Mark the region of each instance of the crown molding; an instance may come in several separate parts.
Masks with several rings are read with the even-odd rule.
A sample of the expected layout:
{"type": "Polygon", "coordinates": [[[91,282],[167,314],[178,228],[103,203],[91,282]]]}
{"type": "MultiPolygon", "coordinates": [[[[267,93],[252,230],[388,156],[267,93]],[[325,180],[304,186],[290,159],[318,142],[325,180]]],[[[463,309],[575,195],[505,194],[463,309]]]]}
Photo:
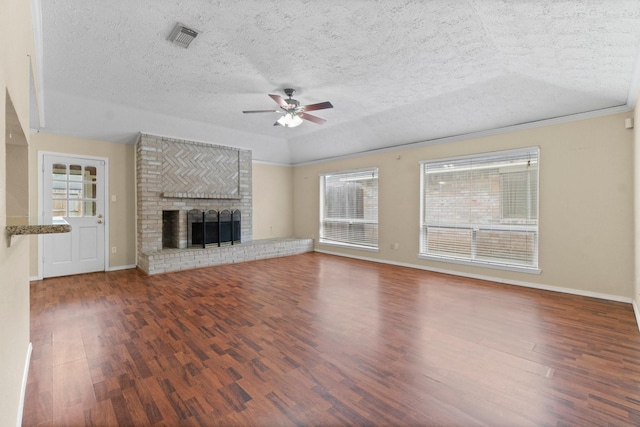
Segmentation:
{"type": "Polygon", "coordinates": [[[640,92],[640,51],[636,58],[636,59],[631,78],[627,100],[627,105],[630,109],[634,109],[635,107],[638,95],[640,92]]]}
{"type": "Polygon", "coordinates": [[[258,164],[274,166],[288,167],[292,167],[295,166],[290,163],[277,162],[260,160],[256,159],[251,160],[254,164],[258,164]]]}
{"type": "Polygon", "coordinates": [[[44,84],[43,59],[44,55],[43,50],[43,32],[42,13],[41,0],[30,0],[31,7],[32,25],[34,48],[34,54],[35,58],[30,57],[31,72],[30,81],[31,89],[35,98],[35,105],[37,109],[38,121],[38,128],[45,128],[44,88],[44,84]],[[35,66],[35,76],[33,70],[35,66]]]}
{"type": "Polygon", "coordinates": [[[438,144],[448,143],[491,136],[525,130],[555,125],[593,118],[629,112],[633,110],[629,105],[624,104],[622,105],[570,115],[530,122],[504,127],[434,139],[421,141],[354,153],[341,156],[330,157],[309,161],[296,163],[292,163],[292,166],[305,166],[315,164],[352,158],[416,148],[438,144]]]}

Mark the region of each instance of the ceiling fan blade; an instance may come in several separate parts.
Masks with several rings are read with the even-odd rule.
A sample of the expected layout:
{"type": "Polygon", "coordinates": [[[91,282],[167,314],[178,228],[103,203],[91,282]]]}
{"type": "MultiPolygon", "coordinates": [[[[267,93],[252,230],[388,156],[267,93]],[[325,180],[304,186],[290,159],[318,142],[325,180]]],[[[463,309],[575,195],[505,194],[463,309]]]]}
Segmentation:
{"type": "Polygon", "coordinates": [[[326,120],[316,116],[302,112],[298,114],[300,118],[307,120],[321,125],[322,124],[326,122],[326,120]]]}
{"type": "Polygon", "coordinates": [[[329,102],[321,102],[323,103],[319,103],[303,106],[303,111],[311,111],[324,109],[333,108],[333,105],[329,102]]]}
{"type": "Polygon", "coordinates": [[[276,110],[246,110],[241,112],[246,113],[261,113],[270,112],[274,112],[278,113],[282,111],[276,110]]]}
{"type": "Polygon", "coordinates": [[[276,94],[269,94],[268,96],[272,98],[279,106],[285,109],[288,109],[289,107],[288,103],[280,96],[276,94]]]}

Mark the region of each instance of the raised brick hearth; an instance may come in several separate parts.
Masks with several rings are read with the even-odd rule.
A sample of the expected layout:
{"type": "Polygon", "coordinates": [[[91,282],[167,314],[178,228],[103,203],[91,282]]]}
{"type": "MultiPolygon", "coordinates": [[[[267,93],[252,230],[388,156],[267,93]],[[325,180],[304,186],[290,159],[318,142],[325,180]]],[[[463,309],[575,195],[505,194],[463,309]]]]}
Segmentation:
{"type": "Polygon", "coordinates": [[[150,274],[155,274],[217,265],[235,263],[254,260],[287,256],[313,251],[313,239],[305,239],[283,238],[281,239],[271,239],[257,240],[237,245],[230,245],[219,247],[215,246],[206,248],[168,249],[150,253],[139,260],[139,268],[150,274]]]}
{"type": "Polygon", "coordinates": [[[289,239],[252,241],[252,151],[144,134],[140,134],[136,148],[137,192],[137,263],[139,268],[149,274],[302,253],[312,250],[312,242],[308,239],[289,239]],[[239,243],[232,246],[197,248],[188,248],[187,215],[193,209],[204,211],[240,210],[242,217],[239,243]]]}

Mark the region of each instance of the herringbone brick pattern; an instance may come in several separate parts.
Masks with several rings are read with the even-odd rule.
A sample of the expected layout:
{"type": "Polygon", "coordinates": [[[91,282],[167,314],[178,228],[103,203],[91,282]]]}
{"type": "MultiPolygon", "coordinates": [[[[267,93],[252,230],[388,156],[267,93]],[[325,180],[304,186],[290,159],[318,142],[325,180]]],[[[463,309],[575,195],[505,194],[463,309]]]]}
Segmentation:
{"type": "Polygon", "coordinates": [[[162,260],[158,266],[150,262],[149,255],[163,250],[163,218],[166,211],[176,212],[178,227],[171,228],[179,234],[171,237],[171,241],[177,241],[179,248],[186,248],[188,240],[186,215],[191,209],[206,210],[240,210],[242,214],[241,235],[242,242],[250,242],[252,238],[252,156],[251,151],[198,142],[182,140],[141,133],[136,147],[137,201],[137,266],[147,272],[154,271],[163,265],[162,260]]]}
{"type": "Polygon", "coordinates": [[[199,145],[164,143],[163,152],[162,175],[162,191],[168,193],[177,193],[184,192],[187,188],[189,193],[217,194],[234,196],[239,194],[239,160],[237,151],[199,145]]]}

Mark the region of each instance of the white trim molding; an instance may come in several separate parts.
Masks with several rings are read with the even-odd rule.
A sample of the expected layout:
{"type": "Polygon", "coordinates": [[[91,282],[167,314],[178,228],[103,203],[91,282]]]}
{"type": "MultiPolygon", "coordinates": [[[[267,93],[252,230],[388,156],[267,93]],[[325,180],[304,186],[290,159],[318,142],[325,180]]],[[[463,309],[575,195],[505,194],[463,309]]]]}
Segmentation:
{"type": "Polygon", "coordinates": [[[27,383],[28,379],[30,363],[33,347],[32,343],[30,342],[27,349],[27,353],[25,363],[23,374],[22,384],[18,410],[18,416],[16,426],[21,427],[24,409],[24,404],[25,400],[27,383]]]}
{"type": "Polygon", "coordinates": [[[252,163],[255,164],[267,165],[271,166],[292,167],[294,166],[290,163],[286,163],[269,161],[260,160],[256,159],[252,159],[252,163]]]}
{"type": "Polygon", "coordinates": [[[361,157],[368,155],[379,154],[423,147],[431,145],[461,141],[509,133],[548,126],[588,119],[629,112],[634,109],[623,103],[623,105],[558,117],[497,128],[446,137],[427,140],[419,141],[382,148],[364,151],[338,156],[324,158],[302,162],[295,162],[291,164],[294,166],[304,166],[339,160],[361,157]]]}
{"type": "Polygon", "coordinates": [[[552,291],[562,293],[595,298],[612,301],[627,303],[634,302],[631,298],[582,290],[541,284],[529,282],[505,279],[491,276],[467,273],[444,269],[436,268],[415,264],[395,262],[387,260],[364,257],[347,254],[315,249],[315,252],[374,262],[411,268],[439,273],[488,281],[497,283],[514,285],[524,287],[542,290],[552,291]]]}
{"type": "Polygon", "coordinates": [[[31,58],[32,71],[34,63],[36,68],[36,75],[32,75],[32,79],[31,84],[35,83],[34,86],[36,98],[36,103],[38,119],[38,128],[45,128],[44,91],[44,60],[42,12],[41,0],[31,0],[32,25],[35,51],[35,59],[31,58]]]}
{"type": "Polygon", "coordinates": [[[632,74],[630,83],[629,88],[627,100],[627,105],[630,109],[634,109],[636,106],[637,98],[640,91],[640,51],[638,53],[632,74]]]}
{"type": "Polygon", "coordinates": [[[639,331],[640,331],[640,310],[637,305],[635,298],[633,301],[632,299],[632,304],[635,316],[639,331]]]}
{"type": "Polygon", "coordinates": [[[134,265],[126,265],[110,267],[105,270],[107,271],[118,271],[137,268],[137,265],[133,264],[134,265]]]}

